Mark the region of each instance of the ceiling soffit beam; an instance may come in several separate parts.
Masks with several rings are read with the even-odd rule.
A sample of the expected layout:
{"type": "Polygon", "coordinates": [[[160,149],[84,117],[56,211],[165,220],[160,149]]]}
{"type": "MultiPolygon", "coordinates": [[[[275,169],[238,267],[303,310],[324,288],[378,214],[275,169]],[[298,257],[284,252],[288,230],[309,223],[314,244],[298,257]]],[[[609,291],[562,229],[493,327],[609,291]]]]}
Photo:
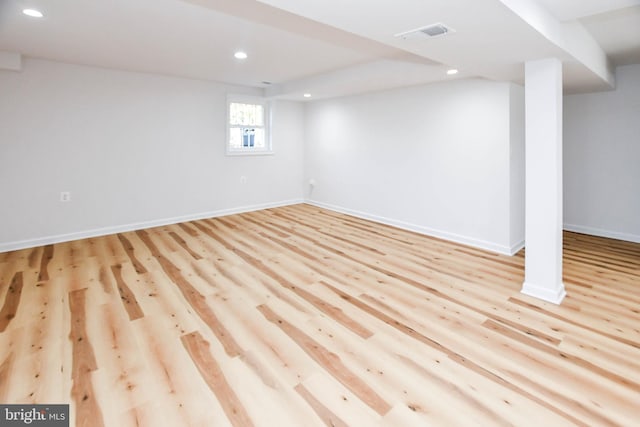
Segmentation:
{"type": "Polygon", "coordinates": [[[314,100],[325,98],[389,89],[391,87],[403,87],[424,84],[442,80],[445,66],[428,60],[420,61],[411,61],[411,54],[392,59],[385,58],[353,66],[270,86],[265,89],[265,96],[274,98],[295,99],[300,98],[304,92],[313,92],[314,100]]]}
{"type": "Polygon", "coordinates": [[[386,56],[396,54],[396,49],[379,42],[344,31],[270,5],[264,2],[253,0],[182,0],[182,1],[258,24],[275,28],[312,39],[320,40],[326,43],[337,45],[347,48],[365,52],[369,54],[386,56]]]}
{"type": "Polygon", "coordinates": [[[499,0],[529,25],[550,41],[586,67],[604,83],[611,88],[615,88],[615,75],[612,66],[605,53],[581,23],[576,20],[572,21],[561,22],[535,0],[499,0]]]}

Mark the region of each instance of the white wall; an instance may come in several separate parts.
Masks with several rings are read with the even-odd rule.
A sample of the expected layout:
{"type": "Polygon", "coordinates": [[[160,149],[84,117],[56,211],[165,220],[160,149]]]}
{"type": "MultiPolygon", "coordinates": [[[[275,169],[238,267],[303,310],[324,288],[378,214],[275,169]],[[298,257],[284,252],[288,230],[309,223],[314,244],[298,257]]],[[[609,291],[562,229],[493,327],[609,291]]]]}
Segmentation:
{"type": "Polygon", "coordinates": [[[251,90],[200,81],[79,66],[40,60],[26,59],[21,72],[0,70],[0,186],[2,197],[0,212],[0,251],[186,219],[302,201],[304,122],[303,104],[283,101],[276,102],[273,109],[273,141],[276,154],[271,156],[225,157],[226,93],[251,93],[251,90]],[[61,203],[58,196],[61,191],[71,191],[72,202],[61,203]],[[240,184],[241,175],[247,176],[247,184],[240,184]]]}
{"type": "Polygon", "coordinates": [[[525,95],[524,87],[518,85],[512,84],[510,89],[510,243],[513,253],[524,247],[525,227],[525,95]]]}
{"type": "MultiPolygon", "coordinates": [[[[511,252],[520,246],[524,238],[523,208],[512,216],[511,195],[523,191],[523,182],[511,168],[523,163],[524,129],[512,130],[512,126],[523,126],[523,106],[511,107],[511,92],[523,90],[515,85],[478,80],[460,80],[449,82],[315,102],[306,106],[305,176],[316,181],[315,187],[306,186],[308,200],[312,203],[433,235],[502,252],[511,252]],[[512,134],[521,137],[512,143],[519,147],[511,147],[512,134]]],[[[519,102],[521,97],[516,93],[513,100],[519,102]]],[[[512,202],[518,208],[523,200],[512,202]]]]}
{"type": "MultiPolygon", "coordinates": [[[[224,155],[226,93],[251,93],[252,90],[199,81],[26,59],[21,72],[0,70],[0,251],[113,231],[300,201],[306,195],[310,202],[502,252],[519,249],[524,235],[523,169],[523,94],[521,86],[477,80],[464,80],[316,102],[306,105],[278,100],[274,107],[274,156],[228,157],[224,155]],[[58,201],[60,191],[71,191],[73,200],[67,204],[58,201]],[[311,177],[318,183],[312,192],[307,183],[311,177]],[[303,174],[303,139],[307,139],[303,174]],[[247,176],[248,184],[240,184],[241,175],[247,176]]],[[[640,65],[619,67],[616,91],[566,96],[564,108],[564,212],[566,229],[640,242],[640,65]]]]}
{"type": "Polygon", "coordinates": [[[622,66],[617,69],[617,87],[615,91],[566,96],[564,103],[564,219],[566,229],[592,234],[640,242],[640,65],[622,66]]]}

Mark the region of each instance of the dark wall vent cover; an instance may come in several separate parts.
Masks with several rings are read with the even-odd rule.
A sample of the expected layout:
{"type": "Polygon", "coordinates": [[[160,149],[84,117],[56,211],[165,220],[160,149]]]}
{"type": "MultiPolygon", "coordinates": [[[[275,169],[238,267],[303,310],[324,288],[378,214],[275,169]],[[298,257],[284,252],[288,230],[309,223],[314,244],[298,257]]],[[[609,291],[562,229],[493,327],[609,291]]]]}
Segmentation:
{"type": "Polygon", "coordinates": [[[404,32],[396,34],[395,37],[406,39],[419,37],[430,38],[439,37],[456,31],[444,24],[440,23],[436,23],[427,26],[404,32]]]}

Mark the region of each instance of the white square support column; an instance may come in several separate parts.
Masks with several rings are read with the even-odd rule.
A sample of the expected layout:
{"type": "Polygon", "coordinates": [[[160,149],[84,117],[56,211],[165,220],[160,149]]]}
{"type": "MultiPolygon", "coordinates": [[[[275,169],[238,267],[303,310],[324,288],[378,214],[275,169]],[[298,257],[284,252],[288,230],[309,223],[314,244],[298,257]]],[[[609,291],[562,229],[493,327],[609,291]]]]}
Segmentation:
{"type": "Polygon", "coordinates": [[[562,140],[562,62],[555,58],[526,62],[525,67],[526,167],[525,248],[525,278],[522,293],[559,305],[566,294],[562,280],[563,222],[563,202],[562,191],[563,187],[562,140]]]}

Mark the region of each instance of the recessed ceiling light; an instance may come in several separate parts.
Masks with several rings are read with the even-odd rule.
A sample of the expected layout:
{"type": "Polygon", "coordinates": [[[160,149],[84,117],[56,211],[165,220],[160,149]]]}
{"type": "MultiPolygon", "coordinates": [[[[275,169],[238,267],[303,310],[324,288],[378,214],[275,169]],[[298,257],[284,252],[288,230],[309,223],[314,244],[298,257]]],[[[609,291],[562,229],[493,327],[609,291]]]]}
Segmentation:
{"type": "Polygon", "coordinates": [[[237,51],[236,53],[235,51],[234,57],[237,59],[246,59],[248,57],[247,53],[246,53],[242,51],[237,51]]]}
{"type": "Polygon", "coordinates": [[[41,18],[43,17],[43,13],[37,10],[33,9],[25,9],[21,12],[24,14],[28,16],[37,18],[41,18]]]}
{"type": "Polygon", "coordinates": [[[458,73],[458,70],[456,69],[449,69],[448,71],[447,69],[447,74],[450,75],[454,75],[458,73]]]}
{"type": "Polygon", "coordinates": [[[302,97],[309,98],[311,97],[311,94],[309,93],[306,93],[302,95],[304,96],[302,97]]]}

